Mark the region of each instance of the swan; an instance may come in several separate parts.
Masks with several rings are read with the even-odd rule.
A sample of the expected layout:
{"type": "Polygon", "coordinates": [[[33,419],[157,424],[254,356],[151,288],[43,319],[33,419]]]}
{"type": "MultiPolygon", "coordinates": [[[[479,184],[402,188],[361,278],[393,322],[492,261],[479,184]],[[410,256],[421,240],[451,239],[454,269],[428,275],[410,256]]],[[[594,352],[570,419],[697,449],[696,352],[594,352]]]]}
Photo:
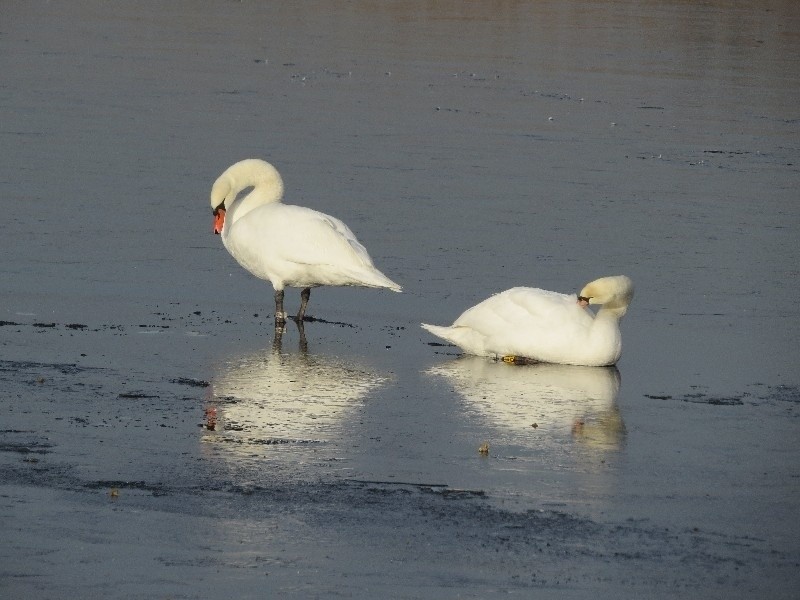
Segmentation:
{"type": "Polygon", "coordinates": [[[217,178],[211,189],[210,202],[214,217],[214,234],[220,234],[224,246],[242,267],[257,277],[270,281],[275,291],[276,322],[283,323],[286,319],[283,304],[285,286],[301,288],[301,304],[297,317],[298,323],[303,320],[312,288],[324,285],[384,288],[400,293],[402,287],[376,269],[367,251],[347,226],[337,218],[305,207],[282,204],[284,186],[281,176],[273,165],[260,159],[245,159],[230,166],[217,178]],[[239,197],[249,187],[249,192],[239,197]]]}
{"type": "Polygon", "coordinates": [[[449,327],[421,324],[424,329],[458,346],[468,354],[503,357],[507,361],[522,358],[538,362],[591,366],[613,366],[620,358],[622,347],[619,322],[626,312],[634,293],[632,280],[624,275],[600,278],[587,284],[578,295],[568,295],[536,288],[516,287],[492,296],[466,311],[449,327]],[[603,305],[596,315],[587,307],[591,305],[603,305]]]}

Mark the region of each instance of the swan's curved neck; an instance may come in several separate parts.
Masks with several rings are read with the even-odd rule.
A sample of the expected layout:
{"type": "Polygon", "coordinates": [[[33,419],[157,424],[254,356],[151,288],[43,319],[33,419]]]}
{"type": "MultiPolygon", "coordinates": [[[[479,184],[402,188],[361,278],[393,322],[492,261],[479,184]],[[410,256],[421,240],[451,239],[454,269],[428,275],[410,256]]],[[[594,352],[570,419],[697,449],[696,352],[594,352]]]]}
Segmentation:
{"type": "Polygon", "coordinates": [[[605,306],[598,311],[591,328],[590,338],[591,342],[588,346],[593,346],[601,353],[603,364],[614,364],[619,358],[621,354],[622,342],[619,326],[619,321],[625,313],[626,308],[607,308],[605,306]]]}
{"type": "Polygon", "coordinates": [[[256,185],[251,191],[242,197],[237,199],[237,195],[244,190],[239,190],[234,194],[230,204],[226,201],[227,210],[226,219],[231,225],[239,219],[252,210],[264,204],[276,202],[280,200],[280,195],[276,196],[270,189],[256,185]]]}
{"type": "Polygon", "coordinates": [[[283,194],[283,182],[277,171],[268,163],[255,159],[248,159],[233,165],[216,180],[212,188],[211,197],[212,208],[224,207],[227,213],[226,221],[231,224],[255,208],[261,205],[281,201],[283,194]],[[251,187],[249,193],[240,198],[240,194],[251,187]]]}
{"type": "Polygon", "coordinates": [[[621,345],[621,336],[619,328],[619,322],[626,312],[627,307],[608,307],[604,305],[597,313],[593,322],[590,335],[595,339],[603,340],[607,342],[613,341],[613,345],[617,346],[621,345]]]}
{"type": "Polygon", "coordinates": [[[615,323],[619,321],[627,312],[627,305],[615,305],[607,304],[602,306],[596,315],[596,320],[598,319],[612,321],[615,323]]]}

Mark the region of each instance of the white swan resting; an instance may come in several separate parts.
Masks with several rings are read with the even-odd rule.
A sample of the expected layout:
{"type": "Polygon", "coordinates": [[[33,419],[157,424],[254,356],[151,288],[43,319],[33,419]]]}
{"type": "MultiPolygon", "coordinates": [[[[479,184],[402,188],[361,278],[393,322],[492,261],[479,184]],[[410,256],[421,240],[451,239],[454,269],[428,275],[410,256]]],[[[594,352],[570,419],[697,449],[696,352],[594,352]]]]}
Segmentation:
{"type": "Polygon", "coordinates": [[[539,362],[592,366],[606,366],[615,364],[620,357],[622,346],[619,322],[626,312],[634,293],[632,281],[627,276],[611,276],[598,279],[586,285],[577,296],[526,287],[513,288],[493,296],[466,311],[449,327],[421,324],[426,330],[458,346],[469,354],[488,356],[524,358],[539,362]],[[603,305],[596,315],[587,308],[589,304],[603,305]]]}
{"type": "Polygon", "coordinates": [[[212,186],[210,201],[214,216],[214,233],[220,234],[225,247],[241,266],[257,277],[270,281],[275,289],[276,321],[285,321],[286,315],[283,309],[284,287],[302,288],[298,322],[303,320],[312,287],[326,285],[386,288],[400,293],[401,287],[376,269],[367,251],[347,226],[339,219],[308,208],[281,203],[284,187],[279,173],[271,164],[259,159],[246,159],[232,165],[222,173],[212,186]],[[240,192],[252,188],[247,194],[239,198],[240,192]]]}

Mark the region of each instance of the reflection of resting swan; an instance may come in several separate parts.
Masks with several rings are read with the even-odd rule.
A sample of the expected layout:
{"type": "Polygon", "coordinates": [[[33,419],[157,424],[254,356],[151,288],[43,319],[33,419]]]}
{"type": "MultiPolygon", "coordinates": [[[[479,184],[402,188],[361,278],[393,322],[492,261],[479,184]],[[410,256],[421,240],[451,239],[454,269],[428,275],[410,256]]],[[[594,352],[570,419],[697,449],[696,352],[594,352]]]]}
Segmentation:
{"type": "Polygon", "coordinates": [[[243,454],[252,454],[256,446],[280,443],[319,441],[335,437],[337,428],[347,413],[355,407],[372,391],[383,385],[388,379],[357,364],[329,356],[301,353],[283,353],[276,349],[232,358],[225,363],[212,381],[211,402],[219,411],[216,430],[227,437],[222,441],[237,442],[243,454]]]}
{"type": "Polygon", "coordinates": [[[445,378],[467,402],[469,406],[494,424],[518,437],[540,440],[543,436],[569,434],[579,441],[607,448],[617,447],[624,439],[624,426],[616,404],[620,381],[619,371],[614,367],[605,368],[539,364],[518,367],[480,357],[465,356],[430,368],[425,373],[445,378]]]}

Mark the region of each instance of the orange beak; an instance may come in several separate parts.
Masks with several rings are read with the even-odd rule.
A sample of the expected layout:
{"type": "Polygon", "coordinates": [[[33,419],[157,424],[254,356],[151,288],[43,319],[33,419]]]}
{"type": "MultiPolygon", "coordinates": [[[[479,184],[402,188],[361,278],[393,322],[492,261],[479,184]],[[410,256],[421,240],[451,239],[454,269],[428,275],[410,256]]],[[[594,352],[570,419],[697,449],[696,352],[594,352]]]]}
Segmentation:
{"type": "Polygon", "coordinates": [[[225,216],[225,208],[220,208],[214,211],[214,228],[213,230],[214,234],[220,234],[223,228],[225,216]]]}

